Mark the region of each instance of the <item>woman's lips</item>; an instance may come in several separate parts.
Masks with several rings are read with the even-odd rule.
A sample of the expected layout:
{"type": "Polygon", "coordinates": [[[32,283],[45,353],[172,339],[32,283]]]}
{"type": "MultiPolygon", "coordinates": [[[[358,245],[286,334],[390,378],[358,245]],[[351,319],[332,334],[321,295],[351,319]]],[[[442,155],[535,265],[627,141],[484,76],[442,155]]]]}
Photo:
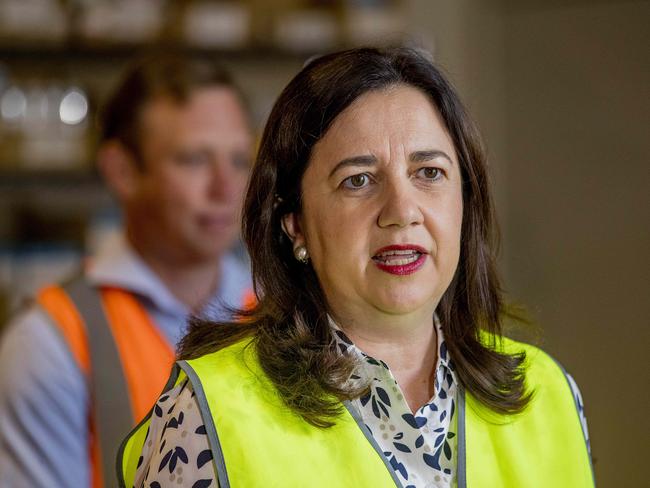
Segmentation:
{"type": "Polygon", "coordinates": [[[426,260],[427,254],[426,250],[420,246],[406,244],[408,245],[393,245],[384,247],[378,250],[371,259],[380,270],[395,275],[407,275],[415,272],[422,267],[426,260]]]}

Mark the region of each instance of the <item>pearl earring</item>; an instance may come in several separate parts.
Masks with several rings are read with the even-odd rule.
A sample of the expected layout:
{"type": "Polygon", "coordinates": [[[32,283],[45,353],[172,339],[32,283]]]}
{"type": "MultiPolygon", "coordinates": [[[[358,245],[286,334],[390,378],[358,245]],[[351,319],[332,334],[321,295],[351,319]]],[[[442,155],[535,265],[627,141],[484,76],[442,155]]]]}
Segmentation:
{"type": "Polygon", "coordinates": [[[305,246],[303,245],[299,245],[294,248],[294,255],[297,260],[304,264],[306,264],[307,263],[309,259],[309,255],[307,250],[305,246]]]}

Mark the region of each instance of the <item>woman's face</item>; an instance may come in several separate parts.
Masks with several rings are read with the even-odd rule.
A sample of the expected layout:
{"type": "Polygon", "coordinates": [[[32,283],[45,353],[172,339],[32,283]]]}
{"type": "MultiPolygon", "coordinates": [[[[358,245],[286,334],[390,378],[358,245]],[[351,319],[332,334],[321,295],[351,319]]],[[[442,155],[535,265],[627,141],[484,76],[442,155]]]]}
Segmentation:
{"type": "Polygon", "coordinates": [[[340,319],[374,315],[377,311],[386,314],[432,314],[452,279],[459,260],[462,213],[461,176],[453,144],[436,109],[423,93],[411,86],[399,85],[385,90],[365,93],[337,117],[322,139],[315,145],[302,182],[302,213],[285,217],[285,228],[293,237],[294,245],[306,245],[312,263],[333,313],[340,319]]]}

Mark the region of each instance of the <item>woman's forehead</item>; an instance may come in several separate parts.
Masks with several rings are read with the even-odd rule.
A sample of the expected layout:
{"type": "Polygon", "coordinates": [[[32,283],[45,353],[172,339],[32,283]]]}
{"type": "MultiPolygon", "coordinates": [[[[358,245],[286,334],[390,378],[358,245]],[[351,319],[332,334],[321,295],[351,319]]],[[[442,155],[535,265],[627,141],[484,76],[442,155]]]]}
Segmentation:
{"type": "Polygon", "coordinates": [[[453,144],[440,115],[425,93],[416,88],[406,85],[399,85],[383,90],[370,91],[362,95],[336,117],[328,130],[315,146],[312,152],[312,159],[319,159],[323,157],[328,160],[365,154],[372,154],[378,157],[388,157],[394,151],[430,150],[437,149],[453,153],[453,144]]]}

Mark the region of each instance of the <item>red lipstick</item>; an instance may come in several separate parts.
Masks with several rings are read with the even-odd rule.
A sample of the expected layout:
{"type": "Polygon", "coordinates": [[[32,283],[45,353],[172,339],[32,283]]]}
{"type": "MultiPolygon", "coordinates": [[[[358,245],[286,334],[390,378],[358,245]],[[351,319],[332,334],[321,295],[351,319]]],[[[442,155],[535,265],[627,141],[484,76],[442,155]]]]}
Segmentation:
{"type": "Polygon", "coordinates": [[[376,251],[372,259],[376,266],[381,270],[388,273],[396,275],[408,275],[414,273],[422,267],[426,261],[427,251],[420,246],[409,244],[404,244],[400,245],[392,245],[384,247],[376,251]]]}

